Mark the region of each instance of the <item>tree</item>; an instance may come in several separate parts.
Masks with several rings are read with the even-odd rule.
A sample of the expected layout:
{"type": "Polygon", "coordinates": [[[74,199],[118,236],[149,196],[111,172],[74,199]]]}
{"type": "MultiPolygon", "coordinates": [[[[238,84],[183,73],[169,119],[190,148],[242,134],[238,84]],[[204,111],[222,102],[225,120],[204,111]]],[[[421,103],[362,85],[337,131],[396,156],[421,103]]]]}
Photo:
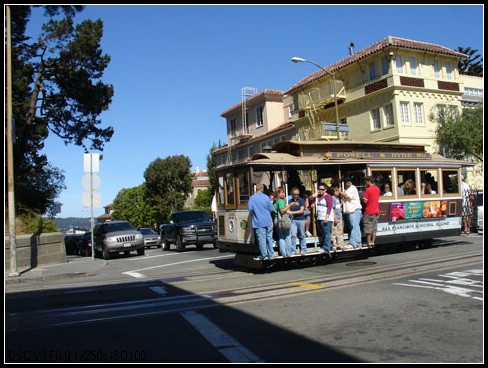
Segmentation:
{"type": "Polygon", "coordinates": [[[144,173],[144,177],[148,192],[147,194],[149,203],[158,210],[158,223],[166,221],[172,211],[183,209],[186,200],[191,190],[192,177],[191,172],[191,161],[187,156],[181,155],[171,156],[164,159],[158,158],[150,164],[144,173]]]}
{"type": "Polygon", "coordinates": [[[211,189],[206,189],[202,190],[199,190],[197,195],[195,198],[195,206],[198,208],[206,208],[210,209],[211,207],[213,197],[214,193],[211,189]]]}
{"type": "Polygon", "coordinates": [[[215,144],[215,142],[207,155],[207,171],[211,186],[211,189],[212,193],[216,193],[218,190],[218,185],[217,178],[215,173],[216,161],[215,156],[212,155],[212,151],[213,151],[217,148],[215,144]]]}
{"type": "Polygon", "coordinates": [[[458,63],[458,67],[460,74],[472,75],[473,76],[483,77],[483,63],[482,65],[483,60],[481,56],[477,54],[478,50],[476,49],[472,49],[469,47],[465,48],[461,47],[458,47],[457,51],[461,53],[465,54],[469,56],[469,58],[464,60],[460,60],[458,63]]]}
{"type": "Polygon", "coordinates": [[[103,150],[104,143],[109,141],[114,131],[112,127],[100,128],[101,121],[97,118],[110,104],[114,91],[112,86],[104,84],[101,80],[104,71],[110,60],[110,56],[102,54],[100,43],[103,32],[103,24],[100,19],[96,21],[86,20],[74,27],[73,16],[82,10],[84,6],[43,6],[48,21],[43,26],[38,38],[34,42],[24,34],[31,14],[31,6],[11,6],[12,40],[12,112],[15,124],[14,165],[15,195],[19,212],[31,210],[44,213],[51,207],[61,191],[65,189],[63,172],[50,165],[46,156],[40,153],[49,134],[53,133],[59,137],[67,144],[74,144],[88,149],[103,150]],[[63,14],[65,18],[55,19],[63,14]]]}
{"type": "Polygon", "coordinates": [[[147,189],[144,183],[139,186],[127,189],[122,189],[117,195],[112,204],[113,213],[112,214],[112,218],[125,220],[130,222],[137,227],[148,226],[156,222],[157,216],[157,212],[149,203],[147,199],[147,189]]]}
{"type": "Polygon", "coordinates": [[[466,159],[473,157],[480,162],[483,162],[483,107],[480,106],[474,109],[464,109],[462,115],[451,113],[440,113],[436,115],[431,114],[430,118],[437,123],[436,134],[436,143],[440,146],[446,147],[446,156],[451,158],[460,159],[466,159]]]}

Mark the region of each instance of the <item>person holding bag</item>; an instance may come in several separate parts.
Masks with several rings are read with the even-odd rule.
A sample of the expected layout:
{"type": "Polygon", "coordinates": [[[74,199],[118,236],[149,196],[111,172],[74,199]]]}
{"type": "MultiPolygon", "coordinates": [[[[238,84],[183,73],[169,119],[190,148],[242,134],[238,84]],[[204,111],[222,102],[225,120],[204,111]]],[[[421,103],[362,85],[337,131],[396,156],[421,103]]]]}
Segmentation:
{"type": "Polygon", "coordinates": [[[286,204],[285,197],[285,192],[283,188],[279,187],[274,191],[274,206],[276,215],[275,218],[275,225],[278,233],[279,249],[280,255],[286,258],[291,256],[292,252],[291,239],[291,220],[289,216],[288,212],[292,204],[286,204]]]}

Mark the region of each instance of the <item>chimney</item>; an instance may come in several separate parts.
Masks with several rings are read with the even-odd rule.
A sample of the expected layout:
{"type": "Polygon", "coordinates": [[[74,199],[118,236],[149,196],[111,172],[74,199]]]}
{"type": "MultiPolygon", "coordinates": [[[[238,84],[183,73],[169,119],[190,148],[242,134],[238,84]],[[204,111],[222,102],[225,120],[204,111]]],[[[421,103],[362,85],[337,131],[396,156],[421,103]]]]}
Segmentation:
{"type": "Polygon", "coordinates": [[[351,42],[349,46],[349,55],[352,55],[354,52],[354,46],[355,46],[353,42],[351,42]]]}

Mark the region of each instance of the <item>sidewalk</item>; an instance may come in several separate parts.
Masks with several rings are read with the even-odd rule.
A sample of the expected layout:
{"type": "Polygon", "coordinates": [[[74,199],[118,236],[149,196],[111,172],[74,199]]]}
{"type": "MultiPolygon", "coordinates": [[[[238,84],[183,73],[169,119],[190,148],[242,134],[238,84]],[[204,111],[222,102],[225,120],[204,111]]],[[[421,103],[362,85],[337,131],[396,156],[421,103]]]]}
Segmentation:
{"type": "Polygon", "coordinates": [[[105,260],[91,257],[70,256],[66,256],[67,263],[49,264],[30,269],[18,269],[19,276],[9,276],[10,270],[5,269],[5,285],[10,284],[27,282],[31,281],[48,279],[53,277],[72,276],[96,273],[102,269],[107,263],[105,260]]]}

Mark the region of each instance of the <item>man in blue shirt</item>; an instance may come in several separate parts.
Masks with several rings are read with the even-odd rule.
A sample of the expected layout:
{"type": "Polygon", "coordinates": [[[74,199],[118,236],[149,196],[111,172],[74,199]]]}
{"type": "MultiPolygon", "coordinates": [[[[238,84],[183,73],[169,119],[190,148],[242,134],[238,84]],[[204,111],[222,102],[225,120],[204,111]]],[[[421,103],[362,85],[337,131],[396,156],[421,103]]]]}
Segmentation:
{"type": "Polygon", "coordinates": [[[270,260],[274,258],[273,239],[273,232],[272,213],[274,212],[274,208],[269,196],[263,193],[264,189],[264,184],[256,184],[256,193],[251,196],[248,202],[248,208],[251,213],[252,211],[252,226],[255,232],[255,238],[258,244],[260,253],[260,260],[270,260]]]}

